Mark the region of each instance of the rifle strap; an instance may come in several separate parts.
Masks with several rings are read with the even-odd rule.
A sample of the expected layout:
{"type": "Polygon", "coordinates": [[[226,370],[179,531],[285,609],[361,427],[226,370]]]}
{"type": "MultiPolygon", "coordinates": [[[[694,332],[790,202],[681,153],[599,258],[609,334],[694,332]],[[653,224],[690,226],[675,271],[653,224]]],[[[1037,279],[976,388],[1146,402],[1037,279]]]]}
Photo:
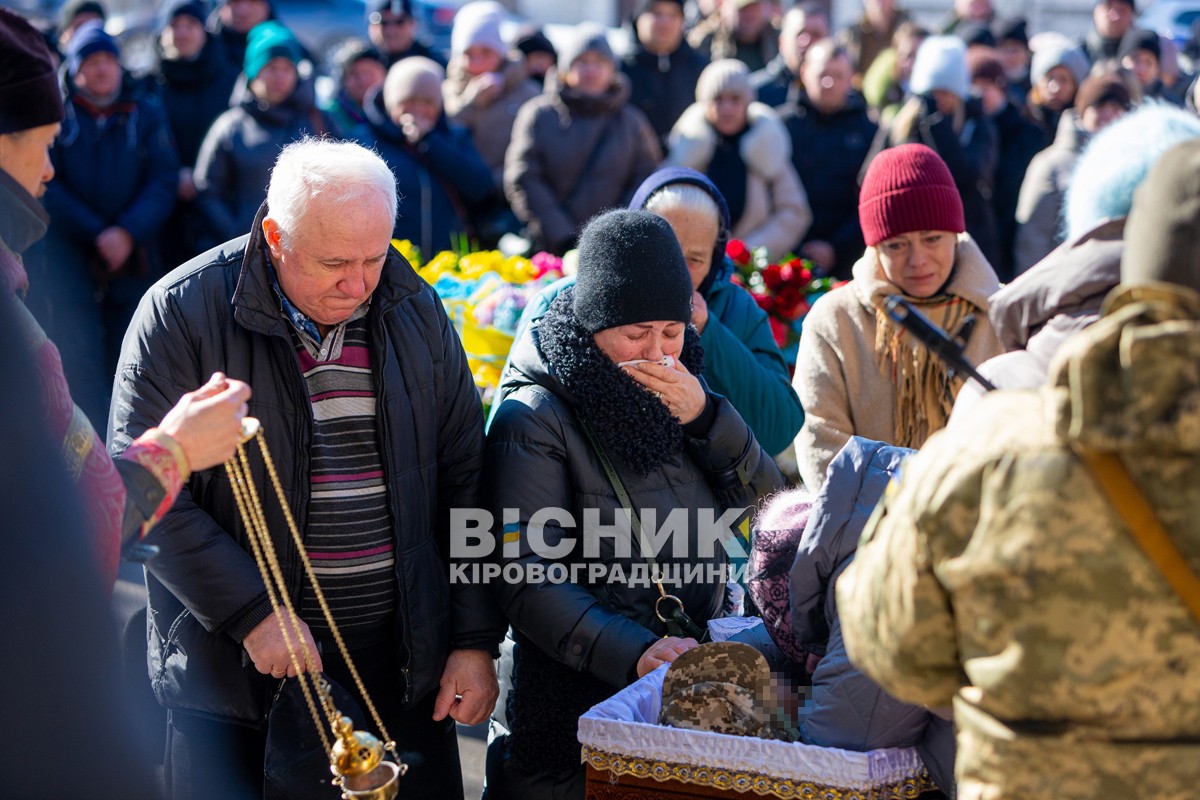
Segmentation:
{"type": "Polygon", "coordinates": [[[1182,554],[1136,484],[1119,455],[1112,452],[1103,452],[1077,447],[1076,452],[1134,539],[1168,584],[1185,604],[1196,621],[1200,624],[1200,578],[1191,570],[1182,554]]]}

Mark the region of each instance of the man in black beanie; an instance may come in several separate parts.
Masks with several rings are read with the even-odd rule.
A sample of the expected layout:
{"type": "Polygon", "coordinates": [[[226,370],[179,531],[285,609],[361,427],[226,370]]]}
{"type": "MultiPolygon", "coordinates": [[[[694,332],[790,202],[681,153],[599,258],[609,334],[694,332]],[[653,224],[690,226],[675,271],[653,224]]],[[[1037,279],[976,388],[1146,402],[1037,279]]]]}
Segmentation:
{"type": "Polygon", "coordinates": [[[1022,106],[1031,88],[1030,69],[1032,55],[1029,45],[1026,20],[1022,17],[1009,17],[996,20],[992,27],[999,58],[1003,66],[1006,80],[1015,105],[1022,106]]]}
{"type": "Polygon", "coordinates": [[[684,9],[681,0],[647,0],[640,4],[632,19],[634,42],[621,67],[630,80],[631,88],[630,102],[645,114],[658,137],[663,153],[667,151],[667,138],[674,124],[682,113],[694,100],[696,82],[709,60],[684,41],[684,9]]]}
{"type": "Polygon", "coordinates": [[[524,55],[527,75],[541,86],[544,82],[546,75],[557,60],[557,52],[554,46],[546,36],[542,29],[533,27],[521,30],[512,46],[524,55]]]}

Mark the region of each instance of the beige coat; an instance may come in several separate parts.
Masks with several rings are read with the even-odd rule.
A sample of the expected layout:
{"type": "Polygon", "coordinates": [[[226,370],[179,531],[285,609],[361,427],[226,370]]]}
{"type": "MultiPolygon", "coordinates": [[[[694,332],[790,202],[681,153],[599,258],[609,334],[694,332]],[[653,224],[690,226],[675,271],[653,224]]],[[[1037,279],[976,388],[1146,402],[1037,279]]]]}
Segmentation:
{"type": "MultiPolygon", "coordinates": [[[[776,261],[791,252],[804,236],[812,222],[812,214],[807,195],[791,161],[791,138],[775,112],[766,105],[755,102],[750,104],[748,111],[749,130],[742,136],[739,151],[747,170],[747,187],[744,213],[732,232],[733,238],[741,239],[751,248],[766,247],[770,258],[776,261]]],[[[670,134],[667,164],[691,168],[705,173],[716,149],[717,133],[705,118],[705,104],[695,103],[683,113],[670,134]]]]}
{"type": "Polygon", "coordinates": [[[444,106],[447,117],[470,130],[472,139],[484,162],[491,170],[496,186],[502,186],[505,156],[517,112],[525,102],[541,93],[541,87],[527,77],[523,61],[515,59],[507,61],[503,69],[504,83],[500,94],[489,101],[480,98],[470,83],[470,78],[456,60],[452,62],[442,85],[444,106]]]}
{"type": "MultiPolygon", "coordinates": [[[[888,295],[901,293],[900,289],[885,279],[874,248],[868,248],[852,269],[853,280],[818,300],[804,321],[793,385],[805,411],[805,422],[795,442],[801,476],[806,486],[815,493],[823,483],[828,464],[852,435],[895,444],[894,407],[895,388],[891,375],[881,368],[876,352],[876,308],[888,295]]],[[[986,312],[976,316],[976,327],[964,352],[968,360],[976,365],[1004,351],[986,315],[989,296],[1000,288],[995,273],[969,235],[959,235],[957,265],[947,293],[965,298],[986,312]]]]}

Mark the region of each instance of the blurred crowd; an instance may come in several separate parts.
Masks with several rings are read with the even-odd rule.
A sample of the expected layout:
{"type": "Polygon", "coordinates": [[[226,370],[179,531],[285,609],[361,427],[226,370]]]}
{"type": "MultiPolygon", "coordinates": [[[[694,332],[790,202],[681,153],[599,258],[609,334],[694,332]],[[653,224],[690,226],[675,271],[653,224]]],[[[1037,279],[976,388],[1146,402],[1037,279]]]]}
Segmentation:
{"type": "MultiPolygon", "coordinates": [[[[1192,797],[1196,783],[1200,579],[1194,578],[1200,395],[1200,261],[1192,244],[1200,207],[1200,126],[1193,73],[1200,50],[1135,27],[1134,0],[1097,1],[1091,31],[1079,42],[995,15],[989,0],[960,0],[937,32],[919,26],[890,0],[866,0],[861,20],[838,32],[815,3],[780,8],[767,0],[644,0],[619,32],[582,22],[558,36],[518,25],[497,1],[475,0],[457,11],[448,53],[423,44],[411,0],[368,1],[361,40],[344,45],[329,66],[303,45],[270,0],[174,1],[163,8],[156,66],[144,75],[127,70],[98,1],[69,2],[45,39],[20,16],[0,9],[0,328],[21,346],[6,350],[5,442],[13,448],[3,514],[40,535],[11,537],[19,563],[0,620],[37,650],[59,629],[26,610],[62,602],[60,648],[98,653],[90,683],[79,682],[74,658],[0,658],[20,697],[22,747],[41,746],[61,710],[102,721],[122,714],[72,699],[71,690],[106,701],[113,657],[85,613],[105,602],[121,552],[147,560],[149,650],[134,650],[167,714],[164,787],[173,798],[257,797],[277,751],[279,682],[302,671],[239,531],[236,484],[208,471],[230,457],[252,410],[269,437],[332,602],[297,576],[304,656],[346,685],[359,662],[411,762],[406,797],[460,796],[455,725],[492,720],[487,798],[583,798],[577,720],[590,706],[697,646],[707,621],[746,610],[742,588],[715,571],[668,594],[653,555],[654,582],[577,577],[574,567],[621,563],[614,543],[596,554],[541,510],[635,514],[739,510],[755,522],[749,553],[659,552],[670,567],[719,566],[750,558],[749,595],[779,649],[813,692],[796,740],[854,751],[914,745],[946,797],[1192,797]],[[390,242],[396,238],[428,257],[447,249],[573,252],[575,268],[525,305],[487,424],[464,349],[442,301],[390,242]],[[733,239],[775,261],[797,254],[838,283],[807,311],[791,369],[765,309],[734,281],[733,239]],[[480,561],[451,548],[450,511],[481,506],[503,521],[487,563],[542,567],[498,584],[452,582],[445,567],[480,561]],[[95,539],[100,583],[80,559],[84,529],[95,539]],[[919,315],[942,341],[934,348],[909,325],[919,315]],[[541,579],[569,563],[571,580],[541,579]]],[[[120,761],[96,747],[59,781],[86,780],[104,797],[120,761]]],[[[270,528],[295,524],[281,507],[270,528]]]]}
{"type": "Polygon", "coordinates": [[[816,2],[784,8],[772,0],[649,0],[638,5],[622,33],[582,23],[553,43],[541,29],[519,26],[498,2],[476,0],[457,12],[448,53],[425,46],[410,0],[368,1],[362,39],[344,44],[325,65],[301,44],[270,0],[230,0],[211,7],[200,0],[176,0],[163,6],[155,65],[144,75],[124,69],[118,41],[105,32],[103,2],[72,0],[46,37],[61,58],[60,76],[68,114],[51,156],[57,174],[44,201],[53,221],[47,239],[25,258],[34,280],[29,305],[58,343],[77,399],[93,421],[103,426],[120,338],[141,295],[165,271],[249,230],[280,147],[309,135],[355,139],[378,151],[392,167],[403,193],[394,233],[426,255],[462,246],[529,248],[561,253],[573,247],[583,224],[601,210],[627,205],[638,185],[660,165],[688,166],[708,176],[728,202],[732,236],[776,259],[793,252],[810,260],[819,272],[845,279],[865,247],[857,213],[860,176],[875,153],[903,142],[924,142],[947,162],[964,202],[967,229],[1002,282],[1029,268],[1064,240],[1063,193],[1072,166],[1091,135],[1147,99],[1194,109],[1193,44],[1178,50],[1171,39],[1134,27],[1136,9],[1130,0],[1096,2],[1093,28],[1081,42],[1053,33],[1032,35],[1023,19],[997,17],[989,0],[959,0],[939,30],[918,26],[894,0],[866,0],[861,20],[837,32],[816,2]]]}

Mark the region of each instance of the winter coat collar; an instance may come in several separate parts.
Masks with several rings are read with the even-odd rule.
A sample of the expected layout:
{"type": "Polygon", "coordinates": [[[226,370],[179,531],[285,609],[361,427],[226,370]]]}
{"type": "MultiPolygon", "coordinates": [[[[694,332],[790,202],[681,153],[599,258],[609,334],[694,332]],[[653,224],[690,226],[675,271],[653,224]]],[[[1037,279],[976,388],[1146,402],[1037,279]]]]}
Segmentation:
{"type": "Polygon", "coordinates": [[[1063,344],[1052,367],[1056,404],[1056,430],[1060,439],[1102,451],[1136,450],[1161,454],[1200,454],[1200,374],[1195,367],[1200,360],[1200,294],[1176,285],[1157,284],[1116,289],[1105,302],[1104,316],[1092,326],[1063,344]]]}
{"type": "Polygon", "coordinates": [[[315,91],[314,82],[310,79],[299,79],[295,90],[289,98],[278,105],[271,106],[263,105],[250,89],[242,73],[231,95],[231,106],[239,106],[263,125],[273,127],[285,127],[301,116],[315,112],[315,91]]]}
{"type": "MultiPolygon", "coordinates": [[[[965,233],[958,235],[958,250],[952,276],[945,293],[963,298],[979,308],[988,309],[988,298],[998,290],[999,283],[994,271],[970,235],[965,233]]],[[[868,247],[861,258],[852,266],[852,284],[860,302],[868,308],[881,308],[886,297],[893,294],[904,294],[900,288],[886,279],[874,248],[868,247]]]]}
{"type": "MultiPolygon", "coordinates": [[[[653,395],[630,377],[596,346],[592,337],[577,322],[573,312],[573,286],[559,294],[542,318],[533,326],[513,356],[513,368],[530,382],[543,387],[573,407],[578,415],[589,421],[608,454],[641,475],[647,475],[663,463],[679,458],[684,442],[683,427],[653,395]]],[[[703,372],[703,351],[694,329],[688,326],[681,361],[695,376],[703,372]]]]}
{"type": "MultiPolygon", "coordinates": [[[[748,170],[765,181],[772,182],[779,173],[791,165],[791,138],[774,110],[762,103],[750,102],[747,112],[747,129],[739,141],[739,153],[748,170]]],[[[705,117],[705,104],[695,103],[685,110],[671,132],[670,141],[670,162],[704,171],[712,160],[717,144],[717,133],[705,117]]]]}
{"type": "Polygon", "coordinates": [[[686,40],[682,40],[679,47],[668,55],[659,55],[648,50],[637,37],[635,33],[631,32],[633,48],[629,57],[635,64],[665,72],[673,68],[696,58],[697,52],[686,40]],[[666,68],[662,69],[665,61],[666,68]]]}
{"type": "Polygon", "coordinates": [[[837,111],[830,113],[823,112],[816,107],[798,82],[794,82],[789,89],[788,98],[780,113],[790,109],[799,117],[806,117],[811,116],[819,122],[830,121],[846,115],[857,115],[865,112],[867,108],[865,99],[859,92],[852,90],[848,93],[845,104],[837,111]]]}
{"type": "Polygon", "coordinates": [[[50,220],[49,216],[42,206],[14,179],[6,172],[0,168],[0,242],[15,254],[20,254],[45,236],[50,220]]]}
{"type": "MultiPolygon", "coordinates": [[[[77,108],[89,116],[98,119],[121,113],[129,113],[134,110],[142,94],[141,86],[126,72],[122,77],[120,88],[114,101],[104,108],[97,107],[75,86],[68,76],[64,78],[63,85],[68,102],[64,104],[67,116],[73,116],[77,108]]],[[[70,123],[64,120],[64,129],[70,123]]]]}
{"type": "Polygon", "coordinates": [[[796,81],[797,76],[791,72],[783,58],[782,54],[778,54],[768,62],[763,71],[769,80],[769,82],[780,81],[784,83],[791,84],[796,81]]]}
{"type": "Polygon", "coordinates": [[[1107,221],[1078,238],[1055,249],[1050,255],[993,295],[990,301],[989,316],[999,339],[1007,351],[1024,349],[1033,335],[1057,315],[1098,315],[1104,298],[1119,281],[1125,217],[1107,221]]]}
{"type": "Polygon", "coordinates": [[[587,117],[603,116],[619,112],[630,101],[631,87],[628,79],[622,72],[616,72],[611,85],[602,95],[596,96],[584,95],[560,83],[557,76],[548,80],[547,92],[551,97],[561,116],[565,119],[576,116],[587,117]]]}
{"type": "MultiPolygon", "coordinates": [[[[400,128],[390,116],[384,103],[383,86],[381,85],[368,93],[364,99],[363,113],[369,126],[376,135],[384,139],[409,149],[408,139],[400,128]]],[[[435,125],[435,130],[444,132],[449,130],[449,122],[443,112],[435,125]]]]}
{"type": "MultiPolygon", "coordinates": [[[[244,327],[261,334],[288,337],[288,323],[272,285],[271,271],[264,256],[265,240],[261,224],[269,212],[265,201],[260,207],[249,235],[228,243],[226,252],[241,253],[241,267],[232,300],[235,320],[244,327]]],[[[421,290],[423,283],[409,264],[393,247],[389,249],[379,283],[369,300],[371,316],[381,313],[421,290]]]]}
{"type": "Polygon", "coordinates": [[[364,108],[353,101],[353,100],[343,88],[333,97],[332,102],[335,110],[333,113],[342,115],[346,119],[353,123],[352,127],[368,123],[364,108]]]}

